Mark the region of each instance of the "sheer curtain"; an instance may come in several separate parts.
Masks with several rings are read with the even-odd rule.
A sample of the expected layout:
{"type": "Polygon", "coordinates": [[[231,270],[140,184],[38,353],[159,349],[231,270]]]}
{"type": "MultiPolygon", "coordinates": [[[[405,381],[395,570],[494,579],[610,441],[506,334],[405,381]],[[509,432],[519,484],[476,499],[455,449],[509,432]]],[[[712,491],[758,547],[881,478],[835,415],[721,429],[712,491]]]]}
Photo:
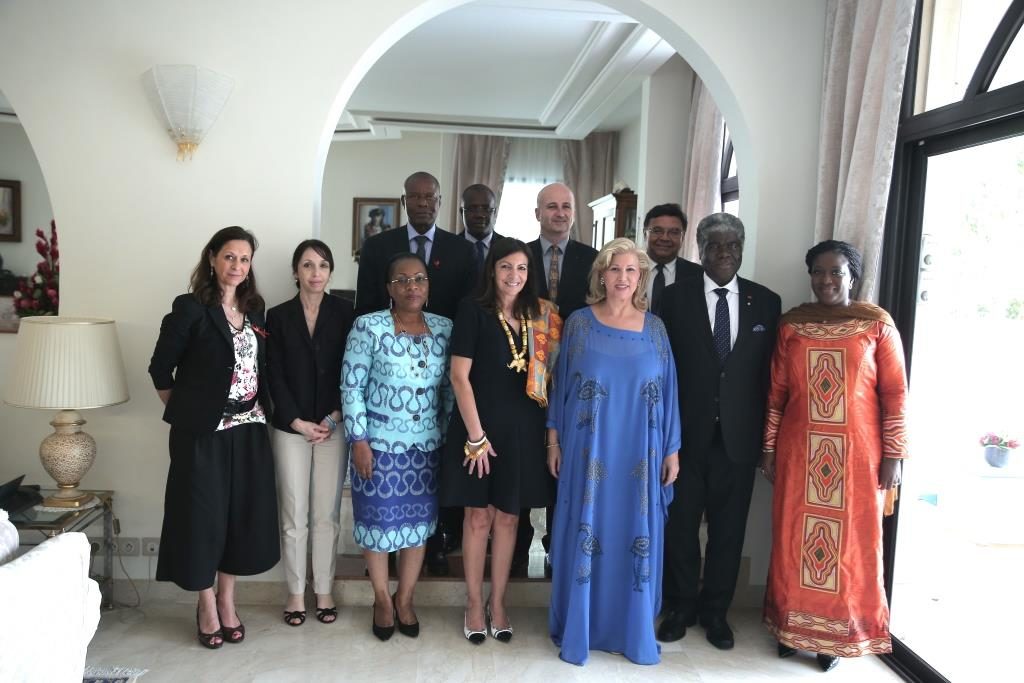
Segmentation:
{"type": "Polygon", "coordinates": [[[829,0],[827,12],[823,97],[819,143],[818,188],[814,240],[839,239],[855,245],[864,255],[864,273],[855,293],[861,300],[876,301],[884,224],[907,59],[916,0],[829,0]]]}
{"type": "Polygon", "coordinates": [[[495,231],[506,237],[513,237],[527,242],[537,238],[539,228],[534,214],[537,192],[548,183],[563,181],[563,164],[558,139],[513,138],[506,171],[502,206],[496,220],[495,231]]]}
{"type": "Polygon", "coordinates": [[[452,175],[446,200],[448,217],[447,228],[453,232],[459,232],[462,228],[459,214],[462,190],[473,184],[482,183],[495,192],[496,204],[500,206],[506,170],[509,159],[510,140],[506,137],[460,134],[455,136],[452,175]]]}
{"type": "Polygon", "coordinates": [[[593,216],[588,203],[608,194],[613,190],[615,164],[617,155],[618,139],[618,132],[600,132],[591,134],[579,141],[573,140],[561,141],[561,148],[564,159],[564,181],[574,192],[576,203],[576,216],[572,237],[586,244],[591,244],[593,239],[593,216]]]}
{"type": "Polygon", "coordinates": [[[721,211],[721,171],[724,136],[724,119],[710,93],[699,78],[695,78],[692,94],[687,151],[687,168],[683,206],[689,220],[689,227],[685,234],[682,250],[682,257],[695,262],[700,262],[696,239],[696,226],[703,217],[721,211]]]}

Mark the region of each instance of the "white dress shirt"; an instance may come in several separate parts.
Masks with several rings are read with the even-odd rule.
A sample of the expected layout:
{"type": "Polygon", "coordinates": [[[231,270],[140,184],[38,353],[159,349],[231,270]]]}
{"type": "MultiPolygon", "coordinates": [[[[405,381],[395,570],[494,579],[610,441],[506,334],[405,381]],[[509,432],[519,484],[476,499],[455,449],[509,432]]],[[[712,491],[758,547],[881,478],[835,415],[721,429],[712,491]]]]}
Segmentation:
{"type": "Polygon", "coordinates": [[[485,257],[488,255],[493,237],[493,231],[489,232],[483,239],[478,239],[471,235],[469,231],[467,230],[462,233],[465,238],[472,246],[474,251],[474,256],[476,253],[476,242],[483,242],[485,247],[485,257]]]}
{"type": "MultiPolygon", "coordinates": [[[[663,273],[666,287],[674,283],[676,278],[676,260],[674,257],[671,261],[663,266],[663,273]]],[[[648,280],[646,293],[648,302],[653,301],[653,290],[654,278],[656,277],[658,264],[652,260],[653,264],[650,279],[648,280]]]]}
{"type": "MultiPolygon", "coordinates": [[[[435,223],[423,236],[427,237],[427,241],[424,246],[425,252],[424,259],[429,266],[436,227],[435,223]]],[[[410,223],[407,227],[407,231],[409,243],[409,252],[416,254],[418,245],[416,239],[420,234],[410,223]]]]}
{"type": "MultiPolygon", "coordinates": [[[[724,286],[728,291],[725,297],[729,309],[730,321],[730,350],[734,347],[737,338],[739,323],[739,291],[737,275],[732,280],[724,286]]],[[[704,283],[704,290],[707,304],[709,320],[712,332],[714,334],[715,314],[719,297],[715,290],[721,287],[706,274],[702,275],[704,283]]]]}

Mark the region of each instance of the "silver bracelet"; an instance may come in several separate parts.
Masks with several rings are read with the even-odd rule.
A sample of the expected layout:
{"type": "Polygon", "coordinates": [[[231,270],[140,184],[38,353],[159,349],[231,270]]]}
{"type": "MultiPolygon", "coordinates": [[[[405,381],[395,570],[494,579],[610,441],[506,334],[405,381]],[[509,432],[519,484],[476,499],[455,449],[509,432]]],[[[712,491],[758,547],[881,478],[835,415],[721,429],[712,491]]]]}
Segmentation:
{"type": "Polygon", "coordinates": [[[337,423],[328,413],[323,419],[328,422],[329,427],[331,432],[335,431],[337,427],[337,423]]]}

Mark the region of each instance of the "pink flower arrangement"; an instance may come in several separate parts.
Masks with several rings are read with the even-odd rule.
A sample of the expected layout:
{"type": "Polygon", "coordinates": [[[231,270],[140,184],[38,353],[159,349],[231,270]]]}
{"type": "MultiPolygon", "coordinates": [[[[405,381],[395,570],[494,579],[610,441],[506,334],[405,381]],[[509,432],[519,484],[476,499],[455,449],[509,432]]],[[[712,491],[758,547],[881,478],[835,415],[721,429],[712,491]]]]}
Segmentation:
{"type": "Polygon", "coordinates": [[[35,233],[37,238],[36,251],[42,257],[34,274],[19,278],[13,295],[16,314],[20,317],[40,315],[57,315],[59,303],[59,253],[55,221],[51,221],[51,234],[48,239],[42,229],[37,229],[35,233]]]}
{"type": "Polygon", "coordinates": [[[1015,439],[1007,439],[993,432],[989,432],[982,436],[979,441],[982,446],[993,446],[1004,449],[1015,449],[1019,446],[1019,442],[1015,439]]]}

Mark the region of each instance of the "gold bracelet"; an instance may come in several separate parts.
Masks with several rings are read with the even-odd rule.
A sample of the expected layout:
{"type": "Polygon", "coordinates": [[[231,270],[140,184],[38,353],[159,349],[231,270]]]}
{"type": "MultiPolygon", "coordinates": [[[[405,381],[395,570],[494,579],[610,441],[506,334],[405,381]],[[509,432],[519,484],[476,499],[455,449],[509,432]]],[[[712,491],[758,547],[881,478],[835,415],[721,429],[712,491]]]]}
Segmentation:
{"type": "Polygon", "coordinates": [[[560,447],[560,444],[556,442],[557,443],[553,443],[545,444],[546,448],[559,447],[560,447]]]}
{"type": "Polygon", "coordinates": [[[488,440],[484,438],[483,442],[478,445],[471,445],[469,441],[466,442],[464,446],[464,455],[471,461],[475,461],[485,454],[488,446],[488,440]]]}

